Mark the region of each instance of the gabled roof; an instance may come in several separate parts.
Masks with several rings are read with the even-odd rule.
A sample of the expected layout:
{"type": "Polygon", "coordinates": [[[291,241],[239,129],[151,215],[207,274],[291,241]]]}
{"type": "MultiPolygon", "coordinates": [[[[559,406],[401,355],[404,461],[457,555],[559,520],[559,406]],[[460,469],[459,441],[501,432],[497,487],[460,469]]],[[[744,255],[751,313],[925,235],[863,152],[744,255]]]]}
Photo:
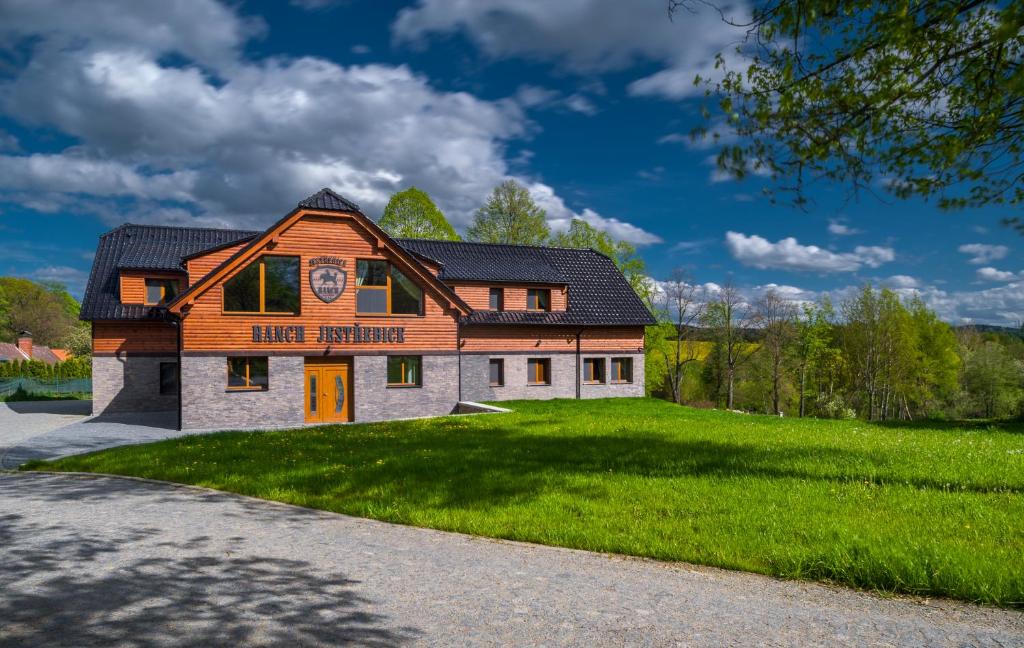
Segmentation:
{"type": "Polygon", "coordinates": [[[121,305],[119,295],[119,269],[140,269],[184,272],[182,257],[231,243],[252,239],[258,232],[233,230],[124,224],[101,236],[84,296],[80,317],[84,320],[99,320],[148,319],[161,317],[163,309],[140,305],[121,305]]]}
{"type": "Polygon", "coordinates": [[[341,195],[328,188],[324,188],[316,193],[299,202],[298,207],[303,208],[327,210],[332,211],[341,211],[360,212],[359,206],[341,195]]]}
{"type": "Polygon", "coordinates": [[[359,224],[377,240],[379,246],[388,249],[414,272],[420,275],[420,280],[441,295],[454,307],[463,313],[468,313],[472,310],[455,292],[432,273],[410,252],[400,245],[373,221],[360,212],[355,204],[330,189],[326,188],[299,202],[296,208],[272,226],[252,239],[249,243],[202,278],[195,282],[165,306],[171,313],[179,313],[198,296],[236,267],[250,259],[283,231],[308,212],[340,213],[359,224]]]}
{"type": "MultiPolygon", "coordinates": [[[[33,344],[32,350],[31,359],[40,361],[50,364],[54,364],[67,358],[67,354],[66,350],[60,349],[52,349],[43,345],[33,344]]],[[[23,361],[31,358],[15,344],[11,343],[0,343],[0,361],[23,361]]]]}
{"type": "Polygon", "coordinates": [[[594,250],[552,247],[406,239],[399,239],[402,245],[415,253],[434,260],[442,266],[440,278],[446,281],[475,281],[562,284],[569,286],[567,311],[546,313],[506,311],[475,311],[462,320],[468,324],[541,325],[587,326],[592,325],[629,326],[654,324],[654,318],[610,258],[594,250]]]}
{"type": "Polygon", "coordinates": [[[440,278],[445,281],[470,281],[557,284],[563,285],[567,283],[563,274],[550,264],[545,250],[552,249],[534,246],[507,245],[416,239],[397,239],[400,244],[416,254],[434,261],[441,266],[440,278]]]}
{"type": "Polygon", "coordinates": [[[4,343],[0,342],[0,361],[21,361],[29,359],[27,355],[15,344],[11,343],[4,343]]]}

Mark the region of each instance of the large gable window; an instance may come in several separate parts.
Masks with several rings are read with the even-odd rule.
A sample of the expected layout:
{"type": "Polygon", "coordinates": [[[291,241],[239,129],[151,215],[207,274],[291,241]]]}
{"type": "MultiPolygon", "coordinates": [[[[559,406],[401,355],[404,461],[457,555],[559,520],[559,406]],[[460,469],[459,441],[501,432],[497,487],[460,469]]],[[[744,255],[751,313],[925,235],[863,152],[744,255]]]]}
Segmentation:
{"type": "Polygon", "coordinates": [[[300,308],[299,281],[300,261],[298,256],[283,256],[265,255],[250,264],[224,284],[223,309],[227,313],[298,314],[300,308]]]}
{"type": "Polygon", "coordinates": [[[362,260],[357,260],[356,314],[403,315],[423,315],[423,290],[394,266],[383,260],[362,260]]]}

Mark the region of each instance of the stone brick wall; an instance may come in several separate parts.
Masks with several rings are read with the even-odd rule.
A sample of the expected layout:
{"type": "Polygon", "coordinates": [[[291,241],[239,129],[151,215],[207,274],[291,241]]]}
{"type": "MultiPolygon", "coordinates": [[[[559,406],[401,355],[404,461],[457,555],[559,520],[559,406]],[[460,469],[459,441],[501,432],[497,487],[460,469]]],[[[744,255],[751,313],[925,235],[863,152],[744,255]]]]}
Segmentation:
{"type": "Polygon", "coordinates": [[[93,356],[92,361],[92,379],[93,389],[92,410],[93,416],[108,413],[171,411],[177,411],[177,394],[161,395],[159,390],[160,384],[160,363],[166,362],[177,363],[177,357],[132,355],[122,353],[117,356],[93,356]]]}
{"type": "Polygon", "coordinates": [[[182,428],[193,430],[220,429],[264,429],[299,426],[304,425],[304,358],[300,356],[269,356],[269,383],[267,391],[227,391],[227,361],[225,356],[203,357],[186,355],[182,360],[182,428]]]}
{"type": "MultiPolygon", "coordinates": [[[[576,398],[576,354],[539,354],[503,354],[462,354],[462,399],[470,401],[491,401],[531,399],[576,398]],[[527,384],[527,363],[529,358],[551,358],[552,384],[543,386],[527,384]],[[489,359],[504,359],[504,386],[494,387],[489,386],[489,359]]],[[[633,382],[622,384],[581,384],[580,392],[581,398],[630,397],[644,395],[644,354],[628,354],[616,353],[607,355],[583,354],[580,358],[603,357],[606,363],[606,372],[610,371],[610,357],[633,357],[633,382]]]]}
{"type": "Polygon", "coordinates": [[[458,400],[458,355],[423,355],[422,360],[422,387],[387,387],[387,356],[355,356],[353,360],[355,421],[364,422],[403,418],[448,415],[455,410],[458,400]]]}
{"type": "Polygon", "coordinates": [[[631,354],[615,353],[602,356],[583,354],[581,358],[603,357],[605,361],[605,372],[606,382],[602,384],[581,384],[581,398],[635,397],[641,397],[645,395],[644,354],[631,354]],[[607,380],[611,374],[611,357],[628,357],[633,359],[633,380],[629,383],[612,383],[607,380]]]}

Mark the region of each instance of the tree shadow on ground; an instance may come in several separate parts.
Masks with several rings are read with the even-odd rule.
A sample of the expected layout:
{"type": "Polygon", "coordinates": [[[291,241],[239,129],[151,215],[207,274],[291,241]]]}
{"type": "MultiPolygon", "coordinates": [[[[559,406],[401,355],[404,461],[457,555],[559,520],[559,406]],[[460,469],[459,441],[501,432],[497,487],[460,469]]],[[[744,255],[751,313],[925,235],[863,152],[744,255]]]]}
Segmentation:
{"type": "MultiPolygon", "coordinates": [[[[415,639],[417,631],[397,626],[386,617],[372,611],[373,603],[358,593],[359,583],[337,573],[325,573],[304,560],[225,552],[223,537],[217,542],[205,535],[161,541],[162,529],[104,530],[102,537],[67,525],[42,522],[11,514],[0,517],[0,580],[0,646],[106,646],[110,645],[159,646],[322,645],[348,644],[391,647],[415,639]]],[[[41,483],[28,486],[34,491],[41,483]]]]}
{"type": "MultiPolygon", "coordinates": [[[[941,472],[909,471],[894,465],[891,454],[823,445],[780,445],[692,439],[626,430],[591,435],[571,431],[551,434],[545,420],[509,420],[507,424],[476,429],[452,418],[428,423],[401,423],[386,427],[354,426],[260,433],[238,433],[178,439],[149,447],[142,463],[128,447],[96,458],[100,470],[213,486],[225,490],[278,499],[336,511],[358,511],[368,503],[393,502],[412,507],[447,508],[483,508],[527,501],[551,492],[583,499],[606,498],[620,476],[665,479],[707,478],[724,479],[758,478],[815,482],[888,484],[949,491],[951,479],[941,472]]],[[[979,493],[1024,491],[1018,477],[957,477],[954,490],[979,493]]],[[[112,497],[103,485],[80,492],[80,497],[112,497]]],[[[82,468],[95,469],[92,456],[79,459],[82,468]]]]}

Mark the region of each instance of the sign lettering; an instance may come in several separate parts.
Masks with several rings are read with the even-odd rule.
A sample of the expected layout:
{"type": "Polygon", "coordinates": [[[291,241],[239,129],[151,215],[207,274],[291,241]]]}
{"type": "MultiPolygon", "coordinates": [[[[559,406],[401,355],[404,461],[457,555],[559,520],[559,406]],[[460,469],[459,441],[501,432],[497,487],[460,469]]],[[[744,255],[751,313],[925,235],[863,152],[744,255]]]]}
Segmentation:
{"type": "MultiPolygon", "coordinates": [[[[316,342],[323,344],[401,344],[405,342],[405,327],[377,327],[354,324],[350,326],[319,326],[316,342]]],[[[305,326],[301,325],[290,326],[252,325],[252,339],[253,343],[278,344],[305,343],[305,326]]]]}

